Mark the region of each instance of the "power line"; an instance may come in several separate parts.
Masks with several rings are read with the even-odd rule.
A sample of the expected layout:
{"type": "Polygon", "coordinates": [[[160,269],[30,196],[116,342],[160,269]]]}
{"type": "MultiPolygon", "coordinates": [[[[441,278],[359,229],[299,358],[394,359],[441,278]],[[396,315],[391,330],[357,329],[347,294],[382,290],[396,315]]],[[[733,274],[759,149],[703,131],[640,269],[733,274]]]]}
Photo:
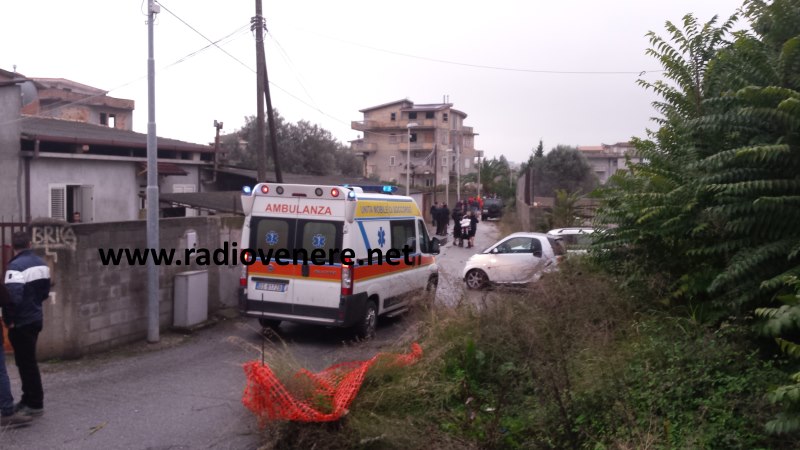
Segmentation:
{"type": "Polygon", "coordinates": [[[207,37],[174,13],[166,7],[162,2],[156,1],[162,8],[182,23],[216,47],[224,53],[238,62],[245,67],[254,72],[249,66],[228,52],[220,47],[213,41],[207,37]]]}
{"type": "Polygon", "coordinates": [[[664,70],[613,71],[581,71],[549,70],[518,68],[486,65],[447,60],[418,55],[375,47],[369,45],[358,43],[308,30],[297,28],[301,31],[318,35],[318,36],[355,46],[369,49],[374,51],[433,62],[474,68],[516,72],[547,74],[599,75],[625,75],[636,74],[640,76],[649,73],[657,73],[664,72],[664,70]]]}

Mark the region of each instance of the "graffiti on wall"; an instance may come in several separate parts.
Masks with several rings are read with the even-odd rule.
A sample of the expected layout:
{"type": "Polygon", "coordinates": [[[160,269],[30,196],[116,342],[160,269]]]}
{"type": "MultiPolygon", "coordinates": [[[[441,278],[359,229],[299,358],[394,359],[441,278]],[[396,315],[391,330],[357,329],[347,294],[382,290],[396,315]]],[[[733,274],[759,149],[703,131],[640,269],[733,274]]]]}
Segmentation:
{"type": "Polygon", "coordinates": [[[76,236],[71,226],[67,224],[55,224],[39,225],[33,224],[31,230],[31,243],[33,248],[43,248],[47,254],[52,250],[64,249],[75,250],[77,242],[76,236]]]}

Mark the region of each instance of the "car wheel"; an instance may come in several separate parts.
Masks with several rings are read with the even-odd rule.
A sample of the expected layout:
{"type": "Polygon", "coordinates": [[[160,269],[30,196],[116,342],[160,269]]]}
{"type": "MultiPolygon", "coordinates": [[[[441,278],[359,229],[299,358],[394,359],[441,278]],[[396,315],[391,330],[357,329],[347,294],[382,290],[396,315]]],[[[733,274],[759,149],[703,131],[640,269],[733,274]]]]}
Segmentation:
{"type": "Polygon", "coordinates": [[[480,289],[484,287],[488,282],[488,278],[486,274],[482,271],[478,269],[473,269],[466,274],[465,280],[466,284],[469,289],[480,289]]]}
{"type": "Polygon", "coordinates": [[[376,303],[371,300],[367,302],[364,315],[359,324],[356,325],[356,333],[358,337],[365,340],[374,337],[377,323],[377,310],[376,303]]]}
{"type": "Polygon", "coordinates": [[[258,319],[259,323],[263,329],[271,329],[276,330],[279,326],[281,322],[280,320],[271,319],[267,319],[261,318],[262,319],[258,319]]]}

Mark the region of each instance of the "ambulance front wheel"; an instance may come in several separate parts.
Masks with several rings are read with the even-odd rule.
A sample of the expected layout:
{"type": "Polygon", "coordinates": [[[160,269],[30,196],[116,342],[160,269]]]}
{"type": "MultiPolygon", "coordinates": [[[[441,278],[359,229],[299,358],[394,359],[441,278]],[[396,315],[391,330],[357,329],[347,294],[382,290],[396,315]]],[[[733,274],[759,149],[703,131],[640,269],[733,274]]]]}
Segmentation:
{"type": "Polygon", "coordinates": [[[280,320],[259,318],[261,319],[258,319],[260,325],[265,329],[277,330],[281,322],[280,320]]]}
{"type": "Polygon", "coordinates": [[[360,323],[356,325],[357,336],[362,339],[371,339],[375,334],[377,322],[377,308],[376,303],[372,300],[368,300],[365,306],[365,311],[360,323]]]}

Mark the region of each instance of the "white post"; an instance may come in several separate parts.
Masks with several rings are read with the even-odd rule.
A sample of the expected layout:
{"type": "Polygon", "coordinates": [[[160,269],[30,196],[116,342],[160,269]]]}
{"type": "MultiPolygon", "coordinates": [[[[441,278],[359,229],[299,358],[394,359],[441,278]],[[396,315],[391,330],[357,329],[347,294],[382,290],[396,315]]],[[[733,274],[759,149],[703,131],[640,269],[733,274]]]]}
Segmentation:
{"type": "Polygon", "coordinates": [[[457,162],[457,200],[460,201],[461,199],[461,191],[460,180],[461,164],[462,162],[460,156],[460,151],[461,149],[459,144],[456,148],[457,162]]]}
{"type": "Polygon", "coordinates": [[[406,196],[410,196],[410,170],[411,172],[410,163],[411,141],[411,128],[416,127],[418,123],[407,123],[408,146],[407,153],[406,176],[406,196]]]}

